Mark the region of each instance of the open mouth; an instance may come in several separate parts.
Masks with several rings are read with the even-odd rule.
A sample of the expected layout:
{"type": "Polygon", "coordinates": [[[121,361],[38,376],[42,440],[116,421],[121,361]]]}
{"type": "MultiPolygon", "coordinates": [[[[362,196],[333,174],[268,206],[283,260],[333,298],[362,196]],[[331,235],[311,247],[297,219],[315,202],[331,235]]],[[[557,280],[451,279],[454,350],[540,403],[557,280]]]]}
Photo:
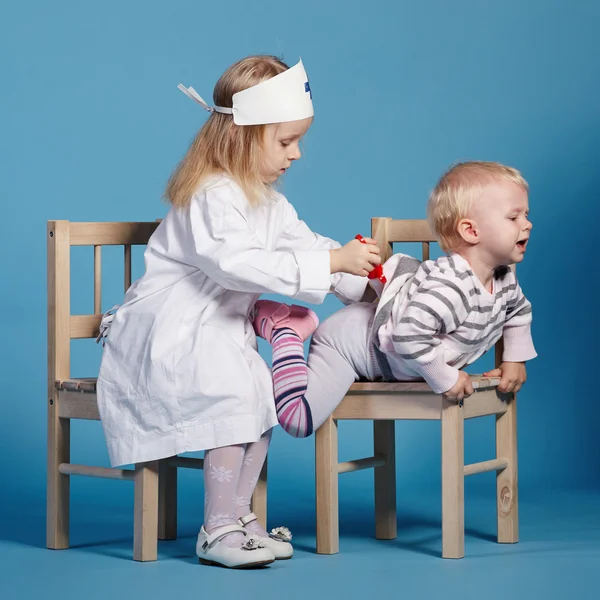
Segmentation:
{"type": "Polygon", "coordinates": [[[528,237],[527,239],[521,240],[517,242],[517,248],[518,246],[521,250],[525,250],[528,241],[528,237]]]}

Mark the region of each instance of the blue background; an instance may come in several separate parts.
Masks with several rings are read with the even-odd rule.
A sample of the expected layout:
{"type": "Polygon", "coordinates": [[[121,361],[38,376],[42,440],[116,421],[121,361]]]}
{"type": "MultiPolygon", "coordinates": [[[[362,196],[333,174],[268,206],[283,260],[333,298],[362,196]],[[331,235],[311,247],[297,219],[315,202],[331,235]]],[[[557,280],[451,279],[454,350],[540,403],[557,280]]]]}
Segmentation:
{"type": "MultiPolygon", "coordinates": [[[[288,174],[283,190],[312,229],[343,242],[369,230],[370,217],[424,218],[426,198],[441,172],[458,159],[496,160],[518,167],[529,182],[533,238],[518,275],[534,309],[534,338],[540,357],[529,365],[529,380],[518,401],[521,499],[547,498],[562,491],[600,489],[599,405],[597,391],[597,212],[600,135],[599,2],[556,0],[369,2],[230,0],[226,2],[161,1],[98,2],[4,0],[0,6],[0,152],[0,172],[5,220],[0,241],[3,408],[0,429],[2,520],[6,540],[35,547],[44,546],[46,415],[46,221],[154,220],[167,212],[161,196],[169,175],[207,115],[175,88],[180,81],[209,99],[218,76],[233,62],[251,53],[274,53],[293,65],[301,55],[309,74],[317,118],[304,141],[304,156],[288,174]]],[[[314,439],[297,441],[277,430],[270,455],[270,515],[312,533],[314,516],[314,439]]],[[[433,523],[439,522],[439,424],[400,422],[397,426],[399,506],[419,520],[419,508],[431,502],[433,523]]],[[[121,483],[72,478],[74,529],[131,513],[131,489],[121,483]]],[[[372,523],[372,474],[364,472],[341,478],[341,520],[372,523]]],[[[72,461],[107,465],[107,455],[99,423],[75,423],[72,428],[72,461]]],[[[82,283],[72,290],[72,312],[92,312],[92,250],[74,249],[71,268],[82,283]]],[[[201,477],[195,472],[181,474],[181,505],[191,536],[201,522],[201,477]]],[[[493,454],[493,421],[466,424],[466,461],[484,460],[493,454]]],[[[339,459],[356,458],[370,453],[371,429],[367,423],[343,423],[339,459]]],[[[103,309],[122,300],[120,252],[105,252],[103,309]]],[[[72,344],[73,376],[95,375],[101,349],[88,341],[72,344]]],[[[488,498],[483,528],[493,533],[493,475],[468,480],[467,495],[483,489],[488,498]]],[[[317,310],[322,319],[340,306],[333,297],[317,310]]],[[[135,256],[136,275],[141,274],[141,253],[135,256]]],[[[598,510],[591,512],[598,532],[598,510]]]]}

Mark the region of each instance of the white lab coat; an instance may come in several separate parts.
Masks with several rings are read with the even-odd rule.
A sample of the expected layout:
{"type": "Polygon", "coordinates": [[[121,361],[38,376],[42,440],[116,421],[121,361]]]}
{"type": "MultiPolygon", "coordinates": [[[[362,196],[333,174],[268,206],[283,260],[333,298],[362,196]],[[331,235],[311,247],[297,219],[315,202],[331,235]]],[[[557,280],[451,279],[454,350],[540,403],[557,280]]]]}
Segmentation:
{"type": "Polygon", "coordinates": [[[270,369],[257,352],[256,338],[248,316],[261,293],[276,293],[310,303],[321,303],[330,290],[346,303],[359,300],[365,290],[366,278],[330,273],[329,250],[340,244],[311,232],[282,194],[257,207],[250,207],[241,189],[227,176],[212,177],[197,192],[186,209],[171,209],[151,238],[145,252],[146,273],[132,285],[115,316],[106,341],[97,387],[99,409],[112,466],[155,460],[181,453],[257,441],[263,433],[277,424],[270,369]]]}

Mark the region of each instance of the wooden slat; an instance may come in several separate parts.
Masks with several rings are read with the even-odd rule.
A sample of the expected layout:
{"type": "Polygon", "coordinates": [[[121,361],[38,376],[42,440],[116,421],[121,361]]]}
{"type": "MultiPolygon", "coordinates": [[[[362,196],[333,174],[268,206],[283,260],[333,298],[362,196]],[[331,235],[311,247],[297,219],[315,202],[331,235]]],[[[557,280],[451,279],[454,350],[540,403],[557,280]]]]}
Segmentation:
{"type": "Polygon", "coordinates": [[[101,275],[102,271],[101,250],[101,246],[94,246],[94,313],[101,313],[101,275]]]}
{"type": "Polygon", "coordinates": [[[404,394],[390,393],[378,393],[350,395],[345,398],[336,409],[333,414],[334,419],[379,420],[394,420],[398,419],[415,420],[439,420],[441,416],[441,396],[431,393],[408,393],[404,394]]]}
{"type": "Polygon", "coordinates": [[[170,458],[166,459],[169,466],[194,469],[201,470],[204,468],[204,460],[200,458],[186,457],[175,456],[170,458]]]}
{"type": "Polygon", "coordinates": [[[126,293],[131,285],[132,279],[132,261],[131,244],[124,244],[124,290],[126,293]]]}
{"type": "Polygon", "coordinates": [[[99,328],[102,316],[101,314],[97,314],[93,315],[71,315],[69,321],[70,338],[75,339],[96,338],[99,332],[99,328]]]}
{"type": "Polygon", "coordinates": [[[396,220],[392,219],[388,225],[388,240],[393,243],[400,242],[436,242],[435,236],[431,230],[426,220],[396,220]]]}
{"type": "Polygon", "coordinates": [[[430,243],[428,242],[423,242],[422,245],[422,260],[425,261],[429,260],[430,256],[430,243]]]}
{"type": "Polygon", "coordinates": [[[497,515],[498,543],[517,543],[519,538],[518,500],[518,477],[516,395],[512,400],[508,402],[505,414],[496,417],[496,457],[508,459],[508,465],[506,469],[497,473],[497,515]]]}
{"type": "MultiPolygon", "coordinates": [[[[406,392],[413,392],[432,393],[431,387],[425,381],[410,381],[408,382],[356,382],[350,388],[348,394],[352,395],[356,393],[375,392],[385,393],[406,392]]],[[[491,377],[487,378],[480,375],[471,375],[473,388],[479,390],[496,387],[500,383],[500,378],[491,377]]]]}
{"type": "Polygon", "coordinates": [[[136,464],[135,469],[134,484],[134,561],[157,561],[158,519],[158,487],[159,461],[144,463],[136,464]]]}
{"type": "MultiPolygon", "coordinates": [[[[517,543],[519,538],[518,483],[517,423],[516,407],[517,403],[517,394],[511,394],[508,398],[505,414],[496,416],[496,456],[506,458],[509,464],[507,468],[497,473],[496,481],[497,491],[497,517],[498,543],[517,543]]],[[[496,345],[495,360],[495,366],[498,367],[502,364],[504,347],[502,338],[496,345]]],[[[516,271],[516,265],[511,265],[512,269],[516,271]]]]}
{"type": "Polygon", "coordinates": [[[391,220],[390,218],[376,218],[371,219],[371,237],[377,241],[381,254],[381,262],[383,263],[390,258],[393,252],[391,241],[389,239],[388,227],[391,220]]]}
{"type": "Polygon", "coordinates": [[[265,529],[267,529],[267,483],[268,461],[266,457],[265,459],[254,492],[251,499],[251,511],[256,514],[258,523],[265,529]]]}
{"type": "Polygon", "coordinates": [[[77,391],[69,391],[65,390],[59,392],[60,398],[60,403],[59,416],[65,418],[69,418],[89,420],[100,420],[100,417],[97,404],[97,398],[95,393],[88,393],[77,391]]]}
{"type": "Polygon", "coordinates": [[[384,464],[374,469],[375,530],[376,539],[392,540],[396,538],[397,534],[396,472],[395,451],[395,421],[373,421],[374,449],[374,456],[384,456],[384,464]]]}
{"type": "Polygon", "coordinates": [[[177,508],[178,484],[177,486],[178,472],[177,467],[169,464],[168,459],[163,459],[159,461],[159,474],[158,523],[158,540],[175,540],[177,537],[177,508]]]}
{"type": "Polygon", "coordinates": [[[338,463],[338,473],[340,474],[350,472],[358,471],[370,468],[382,466],[386,464],[386,460],[385,456],[375,456],[338,463]]]}
{"type": "Polygon", "coordinates": [[[315,433],[315,446],[316,500],[316,538],[317,554],[334,554],[339,552],[339,503],[338,450],[338,423],[330,416],[315,433]]]}
{"type": "Polygon", "coordinates": [[[477,375],[472,375],[471,377],[472,383],[474,390],[479,390],[481,391],[485,389],[495,388],[499,385],[500,381],[500,377],[485,377],[477,375]]]}
{"type": "Polygon", "coordinates": [[[79,222],[77,223],[70,223],[70,245],[75,246],[88,245],[92,246],[99,245],[142,245],[147,244],[148,240],[159,224],[155,222],[106,222],[102,223],[90,222],[79,222]]]}
{"type": "Polygon", "coordinates": [[[59,394],[55,387],[55,379],[68,379],[70,375],[70,353],[69,330],[70,298],[70,266],[69,221],[49,221],[47,225],[48,344],[47,433],[47,487],[46,542],[48,547],[54,549],[63,549],[69,547],[70,482],[69,477],[59,472],[60,464],[70,462],[70,421],[59,416],[59,394]]]}
{"type": "Polygon", "coordinates": [[[97,378],[73,378],[65,380],[55,380],[55,387],[57,390],[61,390],[77,392],[87,392],[94,393],[96,390],[97,382],[97,378]]]}
{"type": "Polygon", "coordinates": [[[69,475],[76,475],[108,479],[133,481],[135,474],[134,470],[115,469],[67,463],[60,464],[59,470],[62,474],[69,475]]]}
{"type": "Polygon", "coordinates": [[[501,471],[507,468],[508,464],[508,459],[501,458],[470,464],[464,466],[464,476],[468,476],[481,473],[493,471],[501,471]]]}
{"type": "Polygon", "coordinates": [[[456,559],[464,557],[464,424],[462,408],[455,402],[450,402],[444,398],[443,403],[441,431],[442,437],[441,449],[442,461],[442,554],[443,558],[452,558],[456,559]]]}
{"type": "Polygon", "coordinates": [[[498,394],[495,388],[479,391],[475,390],[475,393],[464,401],[464,418],[469,419],[484,416],[502,414],[507,411],[507,404],[498,394]]]}
{"type": "Polygon", "coordinates": [[[411,382],[357,382],[352,385],[348,391],[348,395],[368,393],[410,393],[414,392],[427,393],[432,393],[431,387],[426,383],[422,381],[413,381],[411,382]]]}

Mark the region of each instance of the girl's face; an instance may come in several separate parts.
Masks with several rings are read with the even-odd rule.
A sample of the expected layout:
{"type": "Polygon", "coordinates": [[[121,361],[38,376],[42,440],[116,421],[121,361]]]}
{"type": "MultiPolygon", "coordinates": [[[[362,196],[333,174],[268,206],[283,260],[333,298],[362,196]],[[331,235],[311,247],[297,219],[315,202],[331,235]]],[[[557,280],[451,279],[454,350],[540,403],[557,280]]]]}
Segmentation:
{"type": "Polygon", "coordinates": [[[291,165],[294,160],[298,160],[302,156],[298,145],[312,123],[312,117],[303,120],[266,125],[262,147],[262,156],[260,173],[265,183],[274,183],[291,165]]]}

